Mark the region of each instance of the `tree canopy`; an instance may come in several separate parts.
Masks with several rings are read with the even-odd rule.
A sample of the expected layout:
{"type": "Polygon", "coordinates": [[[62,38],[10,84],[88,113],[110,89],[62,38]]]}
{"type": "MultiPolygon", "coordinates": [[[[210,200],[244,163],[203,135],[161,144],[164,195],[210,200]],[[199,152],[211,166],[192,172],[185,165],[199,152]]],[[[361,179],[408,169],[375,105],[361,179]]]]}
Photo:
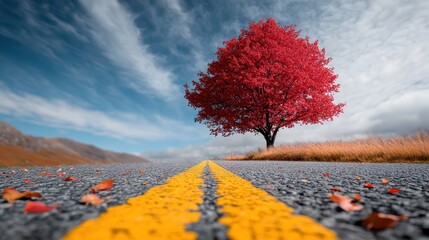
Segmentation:
{"type": "Polygon", "coordinates": [[[239,36],[224,42],[224,46],[219,48],[216,53],[217,59],[210,63],[206,72],[199,72],[199,81],[192,81],[192,89],[185,84],[185,96],[190,106],[198,110],[198,114],[194,121],[206,124],[213,135],[228,136],[235,133],[253,132],[262,134],[267,142],[267,147],[273,146],[278,131],[283,128],[291,128],[298,124],[315,124],[330,120],[342,112],[344,103],[334,104],[334,93],[338,92],[340,85],[335,83],[338,76],[334,73],[334,69],[327,66],[332,59],[325,56],[325,49],[320,49],[317,41],[311,43],[308,37],[302,38],[294,25],[282,27],[273,18],[263,19],[258,22],[251,22],[248,29],[243,29],[239,36]]]}

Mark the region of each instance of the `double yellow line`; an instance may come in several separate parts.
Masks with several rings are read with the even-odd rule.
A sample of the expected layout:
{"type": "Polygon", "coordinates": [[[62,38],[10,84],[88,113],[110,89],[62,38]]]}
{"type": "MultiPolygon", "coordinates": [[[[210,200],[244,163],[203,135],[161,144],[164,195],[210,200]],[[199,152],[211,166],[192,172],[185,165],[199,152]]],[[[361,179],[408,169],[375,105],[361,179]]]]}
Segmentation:
{"type": "Polygon", "coordinates": [[[249,182],[228,171],[211,161],[204,161],[199,164],[167,180],[165,184],[150,189],[143,195],[129,199],[125,204],[109,208],[105,213],[101,214],[98,218],[86,221],[72,230],[64,236],[64,240],[85,239],[171,239],[197,239],[197,234],[186,230],[186,226],[191,223],[197,222],[201,215],[197,205],[202,203],[202,198],[204,194],[200,188],[204,183],[202,176],[207,163],[218,185],[217,193],[218,197],[217,203],[221,208],[223,215],[218,221],[228,227],[227,232],[229,239],[327,239],[336,239],[335,233],[312,220],[308,217],[292,214],[293,210],[264,191],[255,187],[249,182]]]}

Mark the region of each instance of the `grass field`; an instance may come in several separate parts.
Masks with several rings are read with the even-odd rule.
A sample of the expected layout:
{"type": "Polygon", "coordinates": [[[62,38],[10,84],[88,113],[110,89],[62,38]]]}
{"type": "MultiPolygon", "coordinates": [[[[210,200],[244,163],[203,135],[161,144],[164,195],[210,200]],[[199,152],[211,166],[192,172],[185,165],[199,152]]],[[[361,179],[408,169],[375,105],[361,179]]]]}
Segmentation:
{"type": "Polygon", "coordinates": [[[307,143],[292,145],[284,145],[269,149],[265,149],[241,155],[229,155],[224,158],[227,160],[274,160],[297,161],[312,161],[335,162],[380,162],[429,163],[429,133],[422,132],[408,137],[397,137],[388,139],[378,138],[370,138],[362,140],[357,140],[349,142],[343,141],[316,143],[307,143]]]}

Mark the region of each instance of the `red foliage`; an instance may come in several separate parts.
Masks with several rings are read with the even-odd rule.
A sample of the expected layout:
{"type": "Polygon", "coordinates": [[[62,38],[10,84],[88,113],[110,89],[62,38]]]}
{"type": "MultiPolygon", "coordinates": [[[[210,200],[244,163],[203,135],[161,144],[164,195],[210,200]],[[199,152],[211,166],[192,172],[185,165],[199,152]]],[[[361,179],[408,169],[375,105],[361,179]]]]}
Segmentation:
{"type": "Polygon", "coordinates": [[[79,179],[72,176],[68,176],[62,180],[66,181],[70,181],[74,182],[78,180],[79,179]]]}
{"type": "Polygon", "coordinates": [[[103,191],[108,190],[112,188],[115,181],[111,179],[107,179],[109,180],[105,180],[94,186],[89,190],[89,192],[94,193],[99,191],[103,191]]]}
{"type": "Polygon", "coordinates": [[[39,202],[28,202],[24,207],[24,212],[29,213],[39,213],[48,212],[54,209],[59,207],[59,205],[56,205],[48,206],[43,203],[39,202]]]}
{"type": "Polygon", "coordinates": [[[248,132],[261,133],[265,138],[268,146],[272,146],[279,128],[292,128],[296,124],[315,124],[330,120],[342,112],[343,103],[337,104],[333,102],[333,93],[338,92],[340,85],[335,83],[337,76],[328,65],[332,58],[326,58],[324,49],[319,49],[318,41],[311,43],[308,37],[301,38],[293,25],[283,27],[277,24],[275,20],[272,18],[249,24],[249,29],[243,29],[238,37],[224,42],[226,46],[218,48],[216,60],[210,63],[206,73],[199,72],[199,81],[192,81],[193,89],[185,85],[185,97],[191,106],[199,110],[195,121],[206,124],[213,135],[229,136],[235,133],[243,133],[248,132]]]}
{"type": "Polygon", "coordinates": [[[22,199],[24,200],[34,198],[42,198],[42,196],[40,193],[36,192],[29,191],[21,192],[13,188],[6,188],[3,190],[2,197],[2,198],[6,200],[7,202],[12,203],[17,200],[22,199]]]}
{"type": "Polygon", "coordinates": [[[394,195],[395,194],[399,193],[400,191],[400,189],[396,188],[391,188],[389,189],[388,190],[388,194],[394,195]]]}
{"type": "Polygon", "coordinates": [[[404,221],[408,219],[409,218],[405,215],[399,216],[389,214],[377,213],[371,213],[367,218],[362,221],[362,226],[368,229],[378,230],[382,230],[395,227],[399,221],[404,221]]]}
{"type": "Polygon", "coordinates": [[[359,211],[363,209],[363,207],[362,205],[353,203],[354,201],[354,199],[340,195],[334,194],[328,194],[329,199],[333,202],[337,203],[341,209],[342,208],[345,211],[359,211]]]}

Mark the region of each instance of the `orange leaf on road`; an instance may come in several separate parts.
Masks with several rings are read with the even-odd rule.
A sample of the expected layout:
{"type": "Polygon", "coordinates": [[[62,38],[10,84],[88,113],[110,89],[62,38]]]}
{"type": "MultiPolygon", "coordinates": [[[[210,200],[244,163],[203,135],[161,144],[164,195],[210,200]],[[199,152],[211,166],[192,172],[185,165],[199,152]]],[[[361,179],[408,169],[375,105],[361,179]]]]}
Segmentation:
{"type": "Polygon", "coordinates": [[[29,184],[27,183],[35,182],[33,180],[29,179],[23,179],[23,182],[29,184]]]}
{"type": "Polygon", "coordinates": [[[359,204],[352,203],[352,202],[354,199],[340,195],[336,194],[328,194],[329,199],[333,202],[338,204],[340,208],[341,208],[345,211],[358,211],[363,209],[363,206],[359,204]]]}
{"type": "Polygon", "coordinates": [[[144,173],[146,171],[144,170],[140,170],[139,173],[144,173]]]}
{"type": "Polygon", "coordinates": [[[57,205],[48,206],[43,203],[39,202],[29,202],[25,205],[24,210],[27,213],[39,213],[48,212],[54,209],[60,207],[57,205]]]}
{"type": "Polygon", "coordinates": [[[371,213],[367,218],[362,221],[362,226],[366,228],[367,229],[382,230],[395,227],[398,222],[407,220],[409,218],[405,215],[399,216],[389,214],[377,213],[371,213]]]}
{"type": "Polygon", "coordinates": [[[96,205],[98,205],[104,202],[109,199],[109,197],[103,198],[105,199],[101,199],[95,194],[87,194],[83,196],[82,197],[80,201],[82,203],[96,205]]]}
{"type": "Polygon", "coordinates": [[[356,201],[361,201],[362,200],[362,196],[359,194],[354,194],[354,196],[353,200],[356,201]]]}
{"type": "Polygon", "coordinates": [[[17,200],[19,199],[23,199],[23,200],[27,199],[31,199],[32,197],[37,198],[42,198],[42,195],[39,193],[30,191],[20,192],[17,190],[13,188],[6,188],[3,190],[2,197],[2,198],[6,200],[7,202],[12,203],[17,200]]]}
{"type": "Polygon", "coordinates": [[[49,172],[44,171],[44,172],[39,173],[38,176],[52,176],[55,175],[49,172]]]}
{"type": "Polygon", "coordinates": [[[382,178],[381,181],[383,184],[388,184],[390,181],[388,179],[384,178],[382,178]]]}
{"type": "Polygon", "coordinates": [[[342,190],[338,188],[334,188],[336,187],[330,189],[330,190],[332,193],[337,192],[341,192],[342,190]]]}
{"type": "Polygon", "coordinates": [[[367,183],[363,185],[365,188],[369,188],[370,189],[375,187],[370,183],[367,183]]]}
{"type": "Polygon", "coordinates": [[[400,192],[400,189],[396,188],[390,188],[389,190],[388,188],[388,193],[392,195],[396,194],[400,192]]]}
{"type": "Polygon", "coordinates": [[[359,181],[363,178],[359,177],[355,177],[356,178],[354,179],[359,181]]]}
{"type": "Polygon", "coordinates": [[[113,186],[114,180],[108,179],[110,180],[106,180],[92,187],[89,191],[89,192],[94,193],[98,191],[102,191],[111,189],[113,186]]]}
{"type": "Polygon", "coordinates": [[[78,180],[78,179],[72,176],[68,176],[62,180],[67,181],[72,181],[73,182],[78,180]]]}

